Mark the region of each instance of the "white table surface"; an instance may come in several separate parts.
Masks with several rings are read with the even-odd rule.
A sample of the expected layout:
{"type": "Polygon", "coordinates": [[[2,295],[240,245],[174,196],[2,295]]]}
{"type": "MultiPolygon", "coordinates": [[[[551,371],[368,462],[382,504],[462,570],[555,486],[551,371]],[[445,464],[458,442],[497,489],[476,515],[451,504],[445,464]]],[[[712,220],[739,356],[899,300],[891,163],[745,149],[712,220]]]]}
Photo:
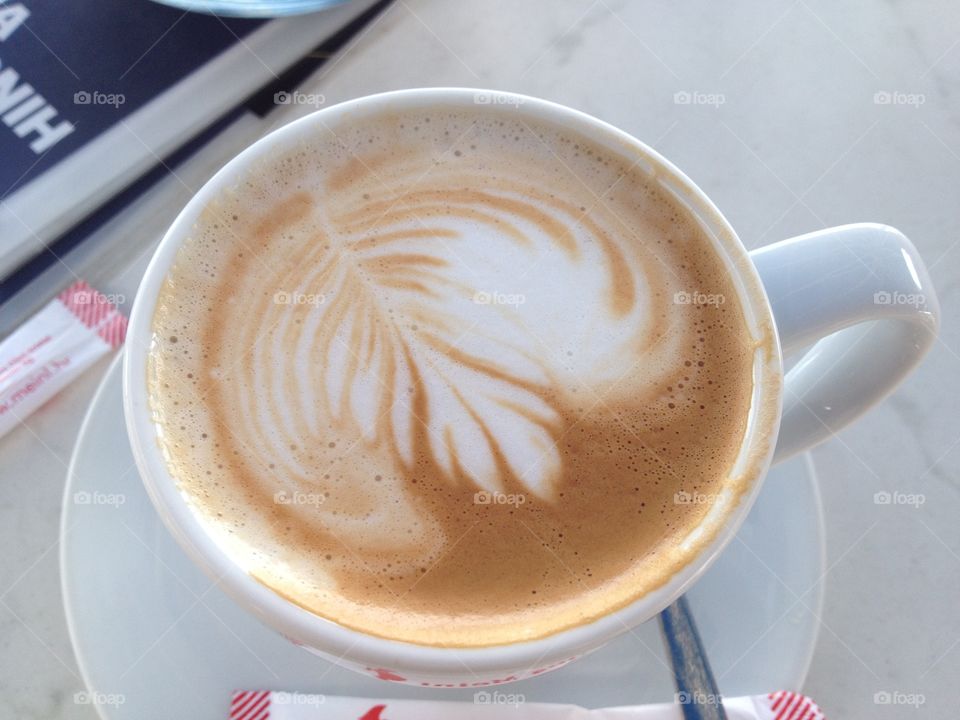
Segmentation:
{"type": "MultiPolygon", "coordinates": [[[[491,87],[537,95],[587,111],[631,132],[672,159],[712,196],[750,248],[826,226],[864,220],[889,223],[906,232],[927,259],[945,313],[941,338],[921,368],[891,398],[813,453],[821,477],[827,527],[826,601],[815,658],[805,690],[834,718],[951,717],[956,715],[960,669],[960,481],[960,438],[956,398],[960,397],[959,287],[960,194],[960,6],[946,1],[850,4],[805,0],[754,3],[507,0],[464,3],[437,0],[400,0],[364,34],[316,74],[304,90],[323,95],[325,104],[381,90],[434,85],[491,87]],[[926,500],[921,507],[876,505],[875,491],[919,492],[926,500]],[[921,706],[875,704],[876,693],[919,694],[921,706]],[[702,100],[712,93],[723,103],[686,105],[682,92],[702,100]]],[[[101,362],[0,442],[0,697],[0,718],[93,718],[93,708],[73,701],[82,685],[66,631],[58,573],[58,526],[67,465],[80,421],[107,362],[101,362]]],[[[263,122],[243,121],[100,232],[116,250],[109,259],[68,258],[71,270],[130,302],[153,243],[195,188],[249,139],[311,107],[286,107],[263,122]]]]}

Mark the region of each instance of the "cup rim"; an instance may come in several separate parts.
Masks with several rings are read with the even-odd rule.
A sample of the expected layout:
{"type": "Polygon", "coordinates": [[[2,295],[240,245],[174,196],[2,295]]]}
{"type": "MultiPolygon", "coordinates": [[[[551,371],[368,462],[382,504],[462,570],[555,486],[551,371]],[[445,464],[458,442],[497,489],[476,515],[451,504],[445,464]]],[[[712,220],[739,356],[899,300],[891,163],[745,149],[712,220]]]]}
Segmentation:
{"type": "Polygon", "coordinates": [[[316,111],[268,133],[233,158],[198,190],[176,217],[157,247],[143,277],[131,311],[123,362],[123,404],[129,442],[144,486],[164,524],[191,558],[238,603],[296,643],[326,654],[375,667],[387,667],[444,677],[462,677],[464,665],[473,673],[496,673],[520,667],[542,667],[582,655],[649,619],[686,591],[706,570],[735,535],[756,498],[773,456],[782,402],[782,359],[770,304],[750,256],[729,223],[703,191],[679,169],[653,149],[622,130],[578,110],[522,94],[471,88],[416,88],[363,96],[316,111]],[[717,251],[725,253],[738,284],[739,299],[752,326],[768,334],[769,346],[765,359],[755,359],[754,394],[742,448],[751,452],[750,484],[728,510],[712,540],[661,585],[624,606],[592,621],[536,639],[479,647],[443,647],[387,639],[342,626],[294,604],[248,575],[217,545],[178,488],[163,457],[147,396],[147,367],[152,321],[160,288],[183,239],[209,201],[270,148],[289,143],[319,123],[332,123],[370,106],[402,108],[445,103],[475,104],[481,94],[498,103],[512,102],[551,121],[569,124],[623,152],[639,153],[654,166],[659,177],[668,179],[694,213],[708,217],[718,230],[717,251]]]}

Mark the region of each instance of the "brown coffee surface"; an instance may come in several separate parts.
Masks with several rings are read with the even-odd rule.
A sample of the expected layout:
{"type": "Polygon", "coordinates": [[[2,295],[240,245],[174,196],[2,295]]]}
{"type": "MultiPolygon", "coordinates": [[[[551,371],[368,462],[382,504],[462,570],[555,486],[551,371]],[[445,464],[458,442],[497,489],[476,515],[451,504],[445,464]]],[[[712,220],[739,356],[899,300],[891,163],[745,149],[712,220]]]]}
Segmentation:
{"type": "Polygon", "coordinates": [[[424,644],[480,646],[538,638],[594,619],[658,587],[700,548],[687,537],[711,508],[712,498],[737,482],[730,473],[743,439],[751,401],[754,346],[729,272],[707,235],[641,165],[572,131],[533,121],[509,107],[479,106],[471,111],[437,106],[322,126],[296,149],[255,162],[237,183],[208,206],[180,249],[156,305],[148,377],[151,401],[168,467],[190,504],[231,557],[264,585],[318,615],[378,636],[424,644]]]}

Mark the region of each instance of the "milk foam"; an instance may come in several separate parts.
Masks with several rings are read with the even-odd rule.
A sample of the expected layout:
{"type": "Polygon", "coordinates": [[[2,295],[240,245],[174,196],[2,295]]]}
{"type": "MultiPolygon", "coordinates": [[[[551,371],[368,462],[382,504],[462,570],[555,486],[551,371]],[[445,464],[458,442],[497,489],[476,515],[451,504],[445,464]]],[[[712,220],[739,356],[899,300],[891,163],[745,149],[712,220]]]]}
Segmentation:
{"type": "Polygon", "coordinates": [[[508,109],[482,107],[470,112],[433,108],[323,129],[292,152],[261,161],[233,188],[208,207],[177,256],[157,304],[149,382],[167,463],[185,494],[232,556],[264,584],[320,615],[374,634],[430,644],[482,645],[540,636],[584,621],[651,589],[686,560],[675,551],[678,539],[707,511],[703,504],[677,501],[678,493],[705,497],[721,488],[742,440],[750,400],[752,351],[738,299],[709,241],[679,207],[637,168],[580,136],[513,116],[508,109]]]}

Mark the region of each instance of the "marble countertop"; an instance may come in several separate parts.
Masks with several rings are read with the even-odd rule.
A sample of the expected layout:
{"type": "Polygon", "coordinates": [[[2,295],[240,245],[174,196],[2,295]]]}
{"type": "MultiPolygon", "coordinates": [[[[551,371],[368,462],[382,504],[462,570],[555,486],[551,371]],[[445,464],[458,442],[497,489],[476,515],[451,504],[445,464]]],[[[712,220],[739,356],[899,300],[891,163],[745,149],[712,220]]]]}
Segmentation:
{"type": "MultiPolygon", "coordinates": [[[[490,87],[541,96],[588,112],[626,130],[673,160],[713,198],[750,248],[831,225],[864,220],[895,225],[914,241],[930,268],[943,308],[943,334],[922,366],[897,392],[854,425],[815,450],[826,519],[828,567],[818,645],[805,690],[836,718],[949,717],[956,711],[956,678],[960,676],[960,531],[960,433],[955,406],[960,390],[960,212],[960,93],[955,91],[960,64],[960,6],[945,1],[836,3],[802,0],[744,4],[634,2],[607,0],[568,2],[489,0],[467,4],[428,0],[400,0],[306,84],[326,104],[376,91],[430,85],[490,87]],[[926,501],[917,507],[876,505],[873,494],[881,490],[920,493],[926,501]],[[876,693],[899,693],[922,697],[918,707],[875,704],[876,693]]],[[[0,615],[0,718],[93,718],[95,711],[72,700],[83,687],[68,638],[60,594],[58,555],[60,504],[71,451],[86,407],[107,365],[105,359],[0,442],[0,615]]],[[[194,189],[250,139],[312,107],[287,107],[262,121],[245,119],[99,232],[118,249],[109,262],[77,256],[72,269],[106,291],[132,298],[153,244],[194,189]]]]}

